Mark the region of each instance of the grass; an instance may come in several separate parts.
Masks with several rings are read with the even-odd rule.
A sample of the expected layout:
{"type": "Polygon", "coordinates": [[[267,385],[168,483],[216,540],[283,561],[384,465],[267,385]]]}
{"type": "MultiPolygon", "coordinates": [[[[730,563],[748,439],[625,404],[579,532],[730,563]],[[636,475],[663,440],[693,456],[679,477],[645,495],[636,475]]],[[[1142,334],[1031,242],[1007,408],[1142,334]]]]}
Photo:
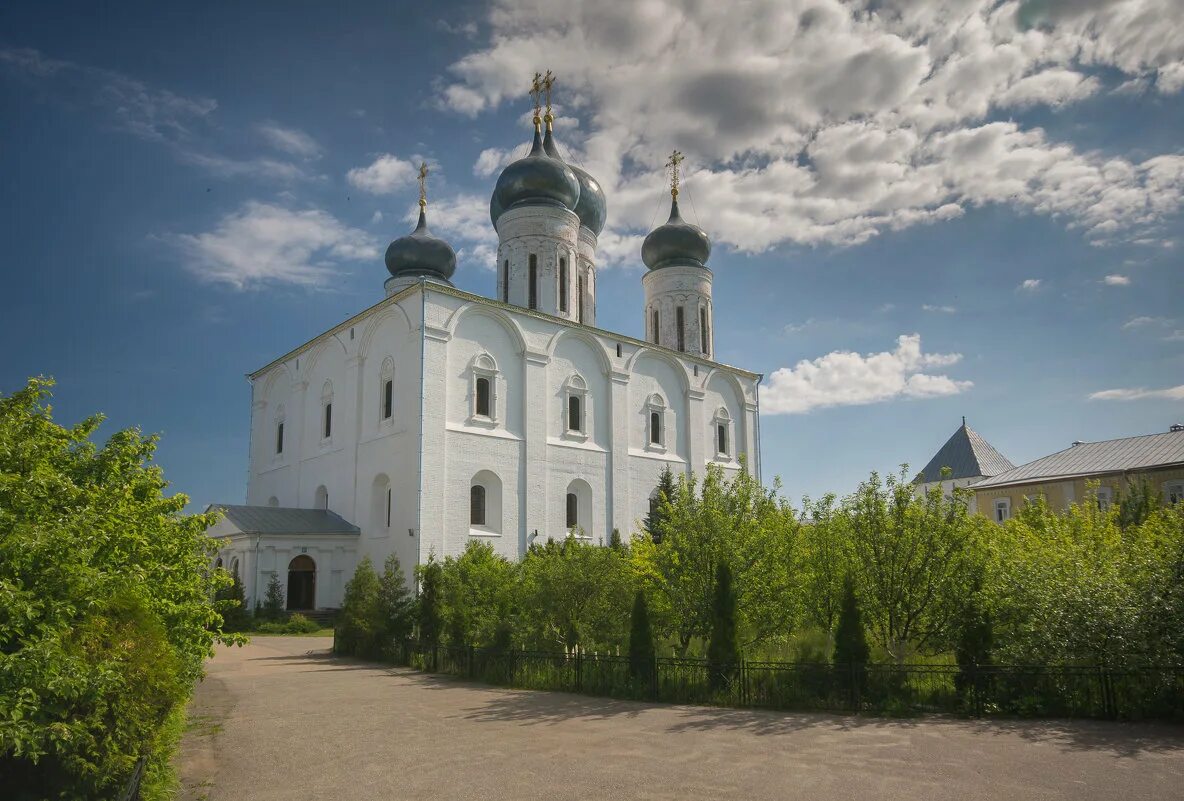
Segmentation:
{"type": "Polygon", "coordinates": [[[276,637],[280,636],[289,637],[332,637],[334,633],[334,628],[321,628],[314,632],[308,633],[293,634],[289,633],[275,633],[253,632],[252,631],[244,632],[249,638],[264,637],[276,637]]]}

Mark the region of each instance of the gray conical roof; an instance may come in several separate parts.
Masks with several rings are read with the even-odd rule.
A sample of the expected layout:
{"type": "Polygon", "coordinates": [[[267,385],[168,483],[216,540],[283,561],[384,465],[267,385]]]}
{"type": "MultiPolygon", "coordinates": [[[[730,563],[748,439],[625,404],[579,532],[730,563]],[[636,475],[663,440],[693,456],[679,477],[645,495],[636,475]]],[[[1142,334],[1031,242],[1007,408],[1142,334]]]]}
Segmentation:
{"type": "MultiPolygon", "coordinates": [[[[586,171],[576,165],[568,164],[578,180],[580,190],[579,199],[574,209],[582,226],[591,230],[597,237],[603,229],[606,221],[607,209],[605,195],[598,181],[586,171]]],[[[563,161],[560,155],[551,129],[548,127],[543,142],[544,152],[550,157],[563,161]]]]}
{"type": "Polygon", "coordinates": [[[421,206],[417,228],[410,234],[399,238],[390,243],[385,255],[385,263],[392,277],[401,277],[419,275],[447,280],[451,278],[456,268],[456,255],[452,247],[446,242],[432,235],[427,226],[425,209],[421,206]]]}
{"type": "Polygon", "coordinates": [[[980,435],[964,422],[946,442],[917,476],[916,483],[932,482],[947,479],[958,479],[994,476],[1014,467],[1010,461],[1003,456],[980,435]],[[951,471],[949,476],[943,477],[942,470],[948,467],[951,471]]]}
{"type": "Polygon", "coordinates": [[[705,267],[711,251],[711,243],[705,232],[696,225],[686,222],[681,218],[677,198],[673,198],[669,221],[650,232],[642,243],[642,260],[650,270],[654,270],[669,266],[688,266],[705,267]]]}
{"type": "Polygon", "coordinates": [[[536,126],[531,152],[525,157],[517,160],[506,167],[498,177],[490,204],[490,216],[495,226],[502,213],[515,206],[538,205],[552,205],[574,210],[579,198],[580,184],[573,170],[561,160],[551,157],[544,149],[540,130],[536,126]]]}

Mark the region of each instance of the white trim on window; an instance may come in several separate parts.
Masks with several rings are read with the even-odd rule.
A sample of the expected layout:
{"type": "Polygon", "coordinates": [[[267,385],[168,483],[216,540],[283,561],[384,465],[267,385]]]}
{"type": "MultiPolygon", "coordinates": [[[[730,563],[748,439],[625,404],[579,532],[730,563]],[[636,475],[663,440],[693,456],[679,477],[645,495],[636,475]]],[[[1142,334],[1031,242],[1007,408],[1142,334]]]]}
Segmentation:
{"type": "Polygon", "coordinates": [[[382,363],[380,370],[378,405],[378,416],[379,424],[387,426],[393,425],[394,397],[394,363],[392,358],[387,356],[382,363]]]}
{"type": "Polygon", "coordinates": [[[1169,505],[1174,505],[1184,501],[1184,481],[1170,481],[1163,484],[1163,495],[1165,503],[1169,505]]]}
{"type": "Polygon", "coordinates": [[[1011,502],[1010,498],[998,498],[993,503],[993,519],[998,523],[1004,522],[1010,518],[1011,514],[1011,502]]]}
{"type": "Polygon", "coordinates": [[[492,356],[487,353],[481,353],[474,358],[470,370],[471,375],[470,388],[471,400],[469,424],[489,428],[496,427],[499,423],[499,415],[498,368],[492,356]],[[486,395],[488,409],[479,409],[479,383],[482,379],[488,383],[486,395]]]}
{"type": "Polygon", "coordinates": [[[647,450],[658,452],[665,452],[667,445],[667,406],[664,398],[659,393],[653,393],[647,400],[645,411],[646,417],[645,446],[647,450]]]}
{"type": "Polygon", "coordinates": [[[582,441],[587,439],[590,433],[589,419],[591,415],[590,402],[590,394],[585,380],[578,374],[574,374],[566,380],[562,396],[563,404],[561,409],[562,433],[563,438],[582,441]],[[573,404],[578,404],[577,408],[573,410],[573,404]]]}
{"type": "Polygon", "coordinates": [[[733,426],[731,417],[725,407],[720,407],[713,417],[711,433],[716,461],[730,461],[733,456],[733,439],[732,432],[733,426]]]}
{"type": "Polygon", "coordinates": [[[1113,492],[1112,488],[1105,486],[1099,486],[1096,491],[1096,502],[1100,511],[1107,511],[1113,503],[1113,492]]]}

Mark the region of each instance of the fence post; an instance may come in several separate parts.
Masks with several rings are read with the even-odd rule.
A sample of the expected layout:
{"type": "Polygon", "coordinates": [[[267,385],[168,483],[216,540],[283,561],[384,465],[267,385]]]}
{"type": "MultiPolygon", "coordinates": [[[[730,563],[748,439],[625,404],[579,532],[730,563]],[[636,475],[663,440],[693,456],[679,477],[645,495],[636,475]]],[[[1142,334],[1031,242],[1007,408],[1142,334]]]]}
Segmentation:
{"type": "Polygon", "coordinates": [[[578,649],[576,653],[575,665],[576,669],[575,684],[577,693],[578,692],[582,691],[582,677],[583,655],[582,649],[578,649]]]}

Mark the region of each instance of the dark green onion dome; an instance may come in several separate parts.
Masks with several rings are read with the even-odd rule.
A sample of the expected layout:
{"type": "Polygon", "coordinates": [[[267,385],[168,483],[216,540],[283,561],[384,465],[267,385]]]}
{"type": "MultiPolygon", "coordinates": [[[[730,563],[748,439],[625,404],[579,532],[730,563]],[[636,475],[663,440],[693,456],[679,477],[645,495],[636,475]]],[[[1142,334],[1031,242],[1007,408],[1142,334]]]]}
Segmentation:
{"type": "Polygon", "coordinates": [[[385,255],[385,262],[388,270],[393,277],[419,276],[442,279],[448,281],[456,270],[456,256],[452,247],[446,242],[433,236],[427,227],[425,209],[421,206],[417,228],[410,234],[395,240],[389,245],[385,255]]]}
{"type": "Polygon", "coordinates": [[[647,267],[652,270],[670,266],[689,266],[706,267],[706,263],[711,251],[711,243],[704,231],[697,226],[686,222],[680,217],[677,199],[672,199],[670,218],[666,223],[653,230],[645,239],[642,246],[642,258],[647,267]]]}
{"type": "MultiPolygon", "coordinates": [[[[574,209],[583,227],[588,227],[597,237],[603,229],[606,218],[606,203],[604,194],[599,182],[586,171],[575,165],[568,165],[575,174],[580,186],[579,200],[574,209]]],[[[551,157],[562,161],[551,128],[551,118],[546,116],[547,128],[543,142],[544,152],[551,157]]]]}
{"type": "Polygon", "coordinates": [[[508,165],[499,176],[490,203],[490,216],[495,225],[503,212],[516,206],[543,205],[561,206],[573,211],[579,199],[580,185],[573,170],[560,160],[548,156],[543,148],[540,131],[536,125],[532,149],[527,156],[508,165]]]}

